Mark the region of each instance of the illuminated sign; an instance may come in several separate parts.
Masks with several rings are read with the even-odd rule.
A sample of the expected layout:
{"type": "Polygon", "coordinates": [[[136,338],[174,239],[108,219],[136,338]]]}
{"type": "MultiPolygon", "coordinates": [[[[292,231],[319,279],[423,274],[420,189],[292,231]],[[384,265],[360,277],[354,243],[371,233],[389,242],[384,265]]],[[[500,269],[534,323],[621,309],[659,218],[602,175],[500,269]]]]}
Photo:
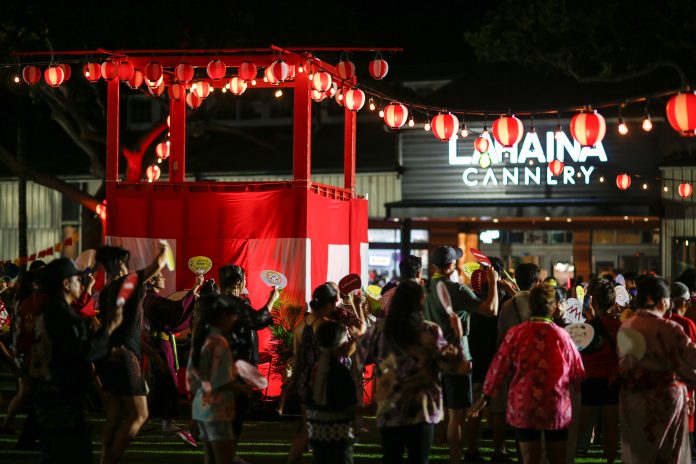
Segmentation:
{"type": "Polygon", "coordinates": [[[368,258],[368,264],[371,266],[377,266],[386,267],[391,265],[391,258],[388,256],[370,255],[368,258]]]}
{"type": "Polygon", "coordinates": [[[563,132],[557,134],[551,130],[545,133],[545,147],[542,146],[539,136],[536,132],[528,132],[523,140],[519,145],[509,148],[504,147],[497,142],[486,131],[482,136],[489,140],[489,152],[483,155],[474,149],[472,155],[458,156],[457,151],[457,139],[449,141],[449,164],[453,166],[467,166],[462,173],[462,181],[469,187],[489,186],[558,185],[590,184],[596,166],[585,164],[589,161],[605,163],[608,161],[606,153],[600,142],[594,147],[581,147],[579,142],[571,139],[563,132]],[[564,162],[563,170],[558,176],[554,176],[546,165],[555,159],[564,162]]]}

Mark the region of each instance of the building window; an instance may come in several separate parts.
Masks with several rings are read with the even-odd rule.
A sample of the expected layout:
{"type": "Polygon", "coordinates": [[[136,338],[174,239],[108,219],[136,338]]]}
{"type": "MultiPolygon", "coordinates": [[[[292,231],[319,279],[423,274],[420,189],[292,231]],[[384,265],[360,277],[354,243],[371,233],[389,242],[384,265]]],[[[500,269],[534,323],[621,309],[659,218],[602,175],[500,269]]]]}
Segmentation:
{"type": "MultiPolygon", "coordinates": [[[[392,229],[384,228],[378,229],[368,228],[369,251],[368,260],[369,283],[381,286],[400,277],[399,264],[402,258],[401,253],[401,229],[396,228],[392,229]]],[[[427,276],[428,266],[429,231],[425,229],[411,229],[410,254],[421,257],[423,266],[423,275],[427,276]]]]}

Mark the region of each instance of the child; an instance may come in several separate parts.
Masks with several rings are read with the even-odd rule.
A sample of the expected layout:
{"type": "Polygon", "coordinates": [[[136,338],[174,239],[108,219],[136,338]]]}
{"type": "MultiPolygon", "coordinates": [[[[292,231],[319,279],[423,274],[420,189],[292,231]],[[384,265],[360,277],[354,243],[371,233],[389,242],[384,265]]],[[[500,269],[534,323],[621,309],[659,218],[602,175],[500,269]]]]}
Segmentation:
{"type": "Polygon", "coordinates": [[[345,356],[347,337],[346,329],[339,323],[328,321],[319,326],[316,332],[317,339],[320,350],[320,356],[313,369],[306,400],[307,410],[308,431],[315,464],[345,464],[353,462],[353,424],[355,416],[355,408],[358,403],[355,383],[350,369],[340,362],[340,358],[345,356]]]}
{"type": "Polygon", "coordinates": [[[236,391],[240,388],[236,380],[237,375],[232,352],[224,335],[229,332],[237,319],[239,307],[235,299],[222,295],[209,295],[200,298],[197,302],[197,309],[192,334],[192,346],[188,369],[188,378],[193,396],[192,407],[192,418],[197,421],[202,439],[205,443],[205,463],[231,463],[234,454],[233,441],[234,436],[232,422],[234,418],[234,400],[236,391]]]}

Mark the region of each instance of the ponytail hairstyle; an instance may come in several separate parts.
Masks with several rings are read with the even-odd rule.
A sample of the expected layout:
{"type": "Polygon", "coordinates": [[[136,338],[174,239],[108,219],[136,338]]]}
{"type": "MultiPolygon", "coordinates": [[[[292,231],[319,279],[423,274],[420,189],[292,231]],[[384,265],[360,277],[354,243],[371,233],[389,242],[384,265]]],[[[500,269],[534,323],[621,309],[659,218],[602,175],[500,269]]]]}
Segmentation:
{"type": "Polygon", "coordinates": [[[390,349],[399,353],[405,352],[410,347],[420,344],[420,335],[424,318],[421,302],[423,295],[423,288],[416,282],[409,280],[401,282],[396,289],[392,299],[389,311],[386,316],[384,324],[384,333],[385,339],[390,349]]]}
{"type": "Polygon", "coordinates": [[[203,346],[208,335],[210,326],[219,324],[223,317],[230,314],[239,314],[240,302],[239,298],[225,295],[210,294],[212,295],[201,296],[196,302],[195,314],[192,332],[191,365],[196,369],[199,369],[200,354],[203,346]]]}
{"type": "Polygon", "coordinates": [[[326,305],[332,302],[335,304],[338,298],[338,292],[334,285],[328,282],[316,287],[312,295],[312,299],[309,303],[312,312],[316,312],[326,305]]]}
{"type": "Polygon", "coordinates": [[[121,271],[120,264],[122,262],[127,264],[130,258],[130,252],[122,247],[118,246],[110,246],[106,245],[99,248],[96,253],[95,260],[97,264],[101,264],[105,269],[107,276],[116,276],[121,271]]]}
{"type": "Polygon", "coordinates": [[[550,317],[554,313],[556,302],[556,292],[555,287],[544,284],[532,288],[529,297],[529,306],[531,311],[531,315],[535,317],[550,317]]]}
{"type": "Polygon", "coordinates": [[[219,279],[220,291],[223,293],[234,289],[240,285],[244,281],[245,273],[242,267],[238,265],[226,265],[219,268],[219,279]]]}

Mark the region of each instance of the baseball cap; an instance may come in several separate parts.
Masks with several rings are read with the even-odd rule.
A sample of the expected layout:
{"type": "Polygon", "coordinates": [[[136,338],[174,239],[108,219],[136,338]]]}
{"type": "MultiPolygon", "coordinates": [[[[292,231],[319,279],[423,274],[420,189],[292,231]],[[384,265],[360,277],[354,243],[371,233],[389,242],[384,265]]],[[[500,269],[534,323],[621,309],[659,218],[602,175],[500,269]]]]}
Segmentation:
{"type": "Polygon", "coordinates": [[[439,268],[443,268],[447,266],[454,261],[461,258],[463,255],[463,251],[459,248],[455,248],[448,246],[440,246],[435,250],[431,256],[431,263],[439,268]]]}
{"type": "Polygon", "coordinates": [[[78,270],[72,260],[68,258],[60,258],[50,262],[43,270],[43,278],[46,288],[54,287],[57,285],[61,285],[64,279],[68,279],[76,275],[80,275],[84,273],[78,270]]]}
{"type": "Polygon", "coordinates": [[[670,291],[670,299],[679,299],[690,300],[690,292],[687,286],[680,282],[675,282],[671,284],[670,291]]]}

